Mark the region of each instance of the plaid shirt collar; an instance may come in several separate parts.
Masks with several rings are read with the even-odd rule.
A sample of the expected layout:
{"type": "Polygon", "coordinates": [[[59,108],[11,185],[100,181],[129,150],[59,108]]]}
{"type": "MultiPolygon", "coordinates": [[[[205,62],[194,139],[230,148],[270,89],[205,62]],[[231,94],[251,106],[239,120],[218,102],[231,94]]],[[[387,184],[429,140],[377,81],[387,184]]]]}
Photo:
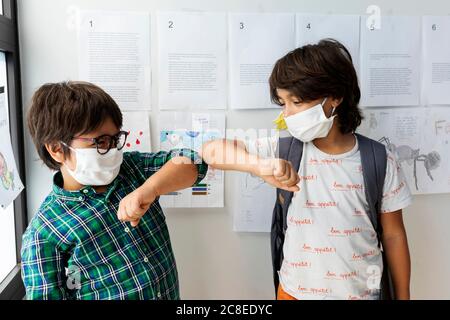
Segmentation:
{"type": "MultiPolygon", "coordinates": [[[[63,188],[63,177],[61,171],[57,171],[53,177],[53,185],[52,189],[57,198],[64,200],[73,201],[83,201],[86,196],[96,194],[94,195],[98,195],[93,186],[85,186],[78,190],[71,191],[63,188]]],[[[105,193],[105,200],[107,200],[113,192],[119,183],[122,178],[121,171],[118,176],[114,179],[112,183],[108,185],[107,189],[105,193]]]]}

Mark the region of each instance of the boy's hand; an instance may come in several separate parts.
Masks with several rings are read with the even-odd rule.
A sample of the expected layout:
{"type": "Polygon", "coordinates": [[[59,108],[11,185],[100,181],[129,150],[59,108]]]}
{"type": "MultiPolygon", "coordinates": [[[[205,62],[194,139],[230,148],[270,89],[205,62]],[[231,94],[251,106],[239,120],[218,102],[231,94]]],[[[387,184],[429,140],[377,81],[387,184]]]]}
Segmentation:
{"type": "Polygon", "coordinates": [[[296,185],[301,181],[297,172],[293,167],[291,162],[281,159],[275,158],[277,159],[259,159],[255,174],[271,185],[277,188],[283,189],[291,192],[295,192],[301,189],[296,185]]]}
{"type": "Polygon", "coordinates": [[[157,194],[154,189],[150,186],[145,184],[134,191],[122,199],[119,205],[119,209],[117,215],[120,221],[129,221],[132,227],[136,227],[139,223],[142,216],[146,213],[150,206],[155,200],[157,196],[157,194]]]}

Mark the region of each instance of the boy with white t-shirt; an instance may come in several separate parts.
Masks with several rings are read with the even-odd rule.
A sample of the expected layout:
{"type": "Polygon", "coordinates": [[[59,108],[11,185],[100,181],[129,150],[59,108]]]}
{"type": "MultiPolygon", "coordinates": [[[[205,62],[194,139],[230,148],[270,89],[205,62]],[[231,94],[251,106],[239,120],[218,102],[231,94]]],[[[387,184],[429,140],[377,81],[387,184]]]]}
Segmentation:
{"type": "Polygon", "coordinates": [[[349,53],[338,41],[323,40],[317,44],[301,47],[289,53],[277,62],[270,78],[271,95],[274,102],[284,107],[277,121],[279,129],[287,129],[294,138],[303,142],[303,150],[300,164],[293,164],[285,159],[278,159],[279,136],[248,141],[226,140],[213,141],[203,145],[202,156],[208,164],[218,169],[246,171],[259,176],[271,185],[294,193],[287,212],[287,227],[284,237],[282,260],[278,273],[279,281],[277,299],[379,299],[380,295],[377,289],[369,284],[374,270],[383,271],[383,262],[379,240],[385,253],[392,279],[395,299],[409,299],[410,261],[406,235],[402,218],[402,210],[412,202],[412,197],[396,155],[386,149],[386,170],[379,216],[382,232],[380,240],[369,217],[369,204],[366,197],[360,150],[355,130],[360,125],[362,117],[358,106],[360,94],[356,73],[349,53]]]}

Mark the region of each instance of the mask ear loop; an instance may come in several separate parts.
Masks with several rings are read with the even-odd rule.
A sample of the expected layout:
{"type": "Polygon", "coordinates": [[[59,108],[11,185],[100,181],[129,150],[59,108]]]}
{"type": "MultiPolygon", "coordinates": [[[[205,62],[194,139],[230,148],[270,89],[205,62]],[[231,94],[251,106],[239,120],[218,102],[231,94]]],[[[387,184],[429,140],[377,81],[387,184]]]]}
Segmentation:
{"type": "Polygon", "coordinates": [[[60,141],[61,144],[73,151],[75,151],[73,147],[69,146],[69,145],[62,141],[60,141]]]}
{"type": "MultiPolygon", "coordinates": [[[[64,142],[62,141],[60,141],[60,143],[69,149],[76,153],[76,150],[75,149],[64,142]]],[[[64,164],[63,162],[64,167],[65,165],[67,169],[71,171],[74,171],[69,168],[68,167],[65,162],[64,164]]]]}
{"type": "Polygon", "coordinates": [[[330,118],[333,116],[336,109],[336,107],[333,107],[332,110],[332,114],[331,112],[330,118]]]}
{"type": "MultiPolygon", "coordinates": [[[[332,112],[330,116],[330,118],[333,116],[336,109],[336,107],[332,107],[332,112]]],[[[324,105],[326,102],[328,98],[326,97],[321,104],[322,106],[323,108],[324,106],[324,105]]]]}

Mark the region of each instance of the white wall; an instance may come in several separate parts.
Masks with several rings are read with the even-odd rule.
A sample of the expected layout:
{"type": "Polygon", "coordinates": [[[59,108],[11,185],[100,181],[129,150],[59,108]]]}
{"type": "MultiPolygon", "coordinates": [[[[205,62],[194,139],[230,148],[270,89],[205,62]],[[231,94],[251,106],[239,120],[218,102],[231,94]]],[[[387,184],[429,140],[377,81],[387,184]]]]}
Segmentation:
{"type": "MultiPolygon", "coordinates": [[[[73,4],[81,9],[136,10],[150,11],[153,15],[157,10],[189,10],[243,12],[289,12],[355,14],[364,14],[368,5],[375,4],[381,7],[382,14],[394,15],[435,15],[450,14],[450,1],[446,0],[379,0],[375,3],[371,0],[347,0],[343,1],[325,0],[310,1],[306,0],[188,0],[162,0],[158,1],[138,0],[18,0],[24,108],[27,109],[32,94],[41,84],[77,78],[77,45],[75,31],[67,29],[68,9],[73,4]]],[[[235,181],[233,173],[226,173],[225,209],[177,209],[165,210],[180,274],[182,298],[190,299],[273,299],[273,294],[269,234],[237,234],[232,231],[232,220],[233,208],[239,204],[233,202],[232,188],[235,181]]],[[[412,257],[412,297],[420,299],[450,299],[450,251],[447,245],[450,222],[450,194],[442,195],[416,196],[414,204],[404,212],[412,257]]],[[[37,155],[27,132],[26,136],[27,188],[28,206],[30,215],[34,214],[50,188],[52,174],[37,161],[37,155]]],[[[271,121],[276,115],[276,110],[248,111],[237,111],[227,110],[227,128],[271,128],[271,121]]],[[[153,146],[157,146],[156,133],[157,106],[156,51],[152,46],[153,83],[153,109],[151,113],[153,146]]],[[[155,20],[152,15],[152,45],[156,45],[155,20]]]]}

